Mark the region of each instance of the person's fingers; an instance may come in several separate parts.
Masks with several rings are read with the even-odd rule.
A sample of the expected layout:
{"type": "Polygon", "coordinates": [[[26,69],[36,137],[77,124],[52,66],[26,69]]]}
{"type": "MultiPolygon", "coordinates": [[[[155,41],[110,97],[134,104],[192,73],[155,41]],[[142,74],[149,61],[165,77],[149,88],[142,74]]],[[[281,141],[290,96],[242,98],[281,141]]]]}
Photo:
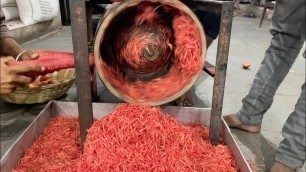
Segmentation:
{"type": "MultiPolygon", "coordinates": [[[[23,87],[27,84],[21,83],[14,83],[14,87],[16,88],[19,87],[23,87]]],[[[29,82],[32,83],[32,81],[29,82]]],[[[31,80],[32,80],[32,79],[31,78],[31,80]]]]}
{"type": "Polygon", "coordinates": [[[14,86],[18,87],[22,86],[26,84],[28,84],[32,82],[32,78],[22,75],[16,75],[16,77],[14,81],[14,86]]]}
{"type": "Polygon", "coordinates": [[[26,52],[21,55],[21,60],[32,60],[37,59],[39,55],[36,51],[32,50],[27,50],[26,52]]]}
{"type": "Polygon", "coordinates": [[[18,84],[12,83],[2,83],[0,88],[1,92],[1,94],[8,94],[12,92],[16,89],[17,85],[18,84]]]}
{"type": "Polygon", "coordinates": [[[13,73],[18,73],[33,72],[42,72],[46,69],[44,67],[34,66],[10,66],[10,72],[13,73]]]}
{"type": "Polygon", "coordinates": [[[29,77],[19,74],[11,74],[9,78],[6,81],[6,83],[2,83],[1,86],[1,88],[5,88],[20,87],[25,86],[23,85],[28,84],[32,82],[33,78],[29,77]]]}
{"type": "Polygon", "coordinates": [[[4,57],[0,58],[1,64],[5,64],[6,65],[11,61],[15,61],[15,59],[11,56],[6,56],[8,57],[4,57]]]}
{"type": "Polygon", "coordinates": [[[30,54],[32,59],[35,59],[39,57],[39,55],[36,51],[32,50],[28,50],[28,51],[30,54]]]}
{"type": "Polygon", "coordinates": [[[7,94],[11,93],[15,91],[15,88],[1,88],[0,90],[0,94],[3,95],[3,94],[7,94]]]}
{"type": "Polygon", "coordinates": [[[18,84],[11,82],[9,83],[2,83],[1,85],[1,89],[4,88],[4,89],[8,89],[15,88],[18,84]]]}

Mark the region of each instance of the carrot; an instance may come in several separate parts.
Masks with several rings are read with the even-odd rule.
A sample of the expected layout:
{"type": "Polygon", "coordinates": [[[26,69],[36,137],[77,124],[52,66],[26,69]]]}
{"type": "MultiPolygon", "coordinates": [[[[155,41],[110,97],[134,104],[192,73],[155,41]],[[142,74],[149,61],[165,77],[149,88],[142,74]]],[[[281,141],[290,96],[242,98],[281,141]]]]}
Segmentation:
{"type": "Polygon", "coordinates": [[[243,62],[242,65],[243,69],[248,69],[249,68],[251,64],[247,62],[243,62]]]}
{"type": "MultiPolygon", "coordinates": [[[[44,75],[48,73],[53,73],[51,72],[62,70],[60,69],[74,68],[74,55],[71,53],[65,53],[64,52],[62,57],[61,55],[62,53],[54,53],[56,54],[51,53],[43,52],[38,59],[25,61],[13,61],[9,63],[9,65],[16,66],[38,66],[43,67],[46,69],[42,72],[31,72],[25,73],[26,76],[35,77],[35,76],[44,75]]],[[[89,60],[90,66],[92,67],[94,66],[94,62],[93,55],[90,55],[89,60]]]]}
{"type": "Polygon", "coordinates": [[[53,81],[50,77],[46,76],[38,76],[32,83],[28,84],[28,87],[31,88],[36,88],[42,85],[47,84],[54,83],[57,81],[53,81]]]}
{"type": "Polygon", "coordinates": [[[74,54],[69,52],[60,52],[56,51],[44,50],[37,50],[38,55],[39,53],[39,58],[42,59],[56,59],[69,58],[73,58],[74,56],[74,54]]]}
{"type": "Polygon", "coordinates": [[[183,124],[168,114],[163,113],[159,107],[155,107],[127,104],[121,104],[111,113],[99,120],[96,120],[88,132],[84,146],[84,151],[82,156],[80,150],[80,139],[79,124],[76,118],[71,118],[57,117],[52,120],[43,133],[26,152],[25,155],[14,169],[16,171],[43,171],[47,172],[56,171],[86,172],[97,171],[124,171],[128,172],[133,171],[208,171],[216,172],[223,171],[231,172],[238,171],[233,155],[229,147],[221,143],[216,146],[209,143],[209,129],[198,123],[194,123],[186,125],[183,124]]]}
{"type": "Polygon", "coordinates": [[[84,147],[84,153],[76,164],[78,171],[102,171],[105,169],[111,169],[108,171],[238,171],[235,165],[233,156],[229,148],[223,144],[216,146],[210,145],[208,136],[209,129],[197,123],[186,125],[181,123],[169,115],[163,113],[159,107],[154,107],[126,104],[121,104],[112,113],[107,115],[103,119],[95,121],[93,125],[88,131],[87,138],[84,147]]]}
{"type": "Polygon", "coordinates": [[[31,171],[39,172],[54,171],[64,171],[75,163],[81,154],[81,145],[80,132],[79,127],[78,118],[73,118],[57,117],[52,119],[41,135],[37,139],[29,149],[27,149],[23,157],[12,171],[16,172],[31,171]]]}

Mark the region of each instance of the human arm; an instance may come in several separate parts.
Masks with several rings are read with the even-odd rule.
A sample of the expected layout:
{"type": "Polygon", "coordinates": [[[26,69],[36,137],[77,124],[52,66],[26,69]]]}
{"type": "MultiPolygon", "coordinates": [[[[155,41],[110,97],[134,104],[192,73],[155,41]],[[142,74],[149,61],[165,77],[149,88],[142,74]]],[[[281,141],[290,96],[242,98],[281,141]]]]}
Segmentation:
{"type": "Polygon", "coordinates": [[[14,38],[13,34],[11,33],[5,24],[0,21],[0,54],[4,56],[11,56],[15,58],[20,54],[21,54],[20,57],[21,60],[26,60],[35,59],[39,56],[38,55],[35,51],[31,50],[26,51],[18,44],[14,38]]]}

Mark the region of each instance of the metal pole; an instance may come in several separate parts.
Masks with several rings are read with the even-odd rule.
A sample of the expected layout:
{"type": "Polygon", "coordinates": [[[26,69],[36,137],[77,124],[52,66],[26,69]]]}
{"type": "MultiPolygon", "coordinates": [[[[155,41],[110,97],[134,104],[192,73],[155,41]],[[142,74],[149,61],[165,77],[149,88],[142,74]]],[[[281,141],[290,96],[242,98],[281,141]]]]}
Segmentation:
{"type": "Polygon", "coordinates": [[[93,40],[93,29],[92,14],[92,5],[91,1],[89,1],[85,3],[86,9],[86,17],[87,29],[87,33],[88,43],[91,44],[93,40]]]}
{"type": "Polygon", "coordinates": [[[233,15],[233,8],[234,10],[233,2],[222,2],[221,18],[220,29],[218,43],[217,55],[216,60],[215,75],[213,89],[212,107],[210,123],[210,142],[215,145],[219,143],[220,129],[223,103],[224,91],[228,58],[230,41],[231,32],[233,15]]]}
{"type": "Polygon", "coordinates": [[[71,25],[74,55],[76,74],[77,96],[78,104],[78,108],[80,128],[81,133],[82,149],[83,151],[83,145],[85,141],[87,133],[86,130],[90,128],[93,122],[92,98],[91,95],[90,75],[89,64],[88,42],[87,35],[87,28],[86,15],[85,0],[70,0],[71,25]]]}
{"type": "MultiPolygon", "coordinates": [[[[90,53],[94,52],[93,51],[93,45],[94,37],[93,39],[94,33],[93,29],[92,14],[92,5],[93,5],[92,1],[88,1],[85,3],[86,9],[86,13],[87,29],[88,47],[90,53]]],[[[91,83],[91,89],[92,101],[97,102],[100,100],[98,96],[97,87],[97,82],[96,71],[94,67],[93,66],[90,70],[92,78],[91,83]]]]}

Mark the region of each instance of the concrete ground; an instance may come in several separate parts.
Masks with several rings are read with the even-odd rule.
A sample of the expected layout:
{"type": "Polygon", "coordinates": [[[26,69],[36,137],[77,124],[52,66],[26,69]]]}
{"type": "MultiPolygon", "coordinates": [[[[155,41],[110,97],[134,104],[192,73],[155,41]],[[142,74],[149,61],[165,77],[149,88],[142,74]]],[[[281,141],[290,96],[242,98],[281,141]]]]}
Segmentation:
{"type": "MultiPolygon", "coordinates": [[[[259,19],[239,17],[234,17],[227,74],[223,111],[224,115],[236,112],[241,107],[241,99],[248,93],[254,77],[264,56],[264,52],[268,47],[270,43],[271,37],[269,33],[269,26],[270,22],[264,21],[262,28],[258,28],[259,19]],[[246,61],[251,62],[251,67],[247,70],[242,69],[241,64],[246,61]]],[[[261,134],[252,134],[233,129],[232,132],[246,159],[253,163],[257,171],[268,171],[273,163],[275,151],[279,143],[282,139],[281,132],[282,127],[287,118],[292,111],[301,91],[300,88],[305,80],[305,60],[300,54],[290,72],[276,93],[272,107],[267,112],[263,121],[261,134]]],[[[72,51],[72,40],[70,27],[64,27],[58,33],[24,45],[25,48],[32,49],[41,49],[67,51],[72,51]]],[[[195,106],[200,107],[206,106],[211,103],[213,79],[204,73],[196,84],[195,91],[195,106]]],[[[99,81],[98,87],[101,97],[101,101],[108,102],[117,102],[118,100],[111,95],[103,86],[99,81]]],[[[217,44],[215,41],[208,51],[206,60],[214,64],[217,50],[217,44]]],[[[75,101],[75,97],[69,97],[68,100],[75,101]]],[[[75,87],[68,92],[75,93],[75,87]]]]}

